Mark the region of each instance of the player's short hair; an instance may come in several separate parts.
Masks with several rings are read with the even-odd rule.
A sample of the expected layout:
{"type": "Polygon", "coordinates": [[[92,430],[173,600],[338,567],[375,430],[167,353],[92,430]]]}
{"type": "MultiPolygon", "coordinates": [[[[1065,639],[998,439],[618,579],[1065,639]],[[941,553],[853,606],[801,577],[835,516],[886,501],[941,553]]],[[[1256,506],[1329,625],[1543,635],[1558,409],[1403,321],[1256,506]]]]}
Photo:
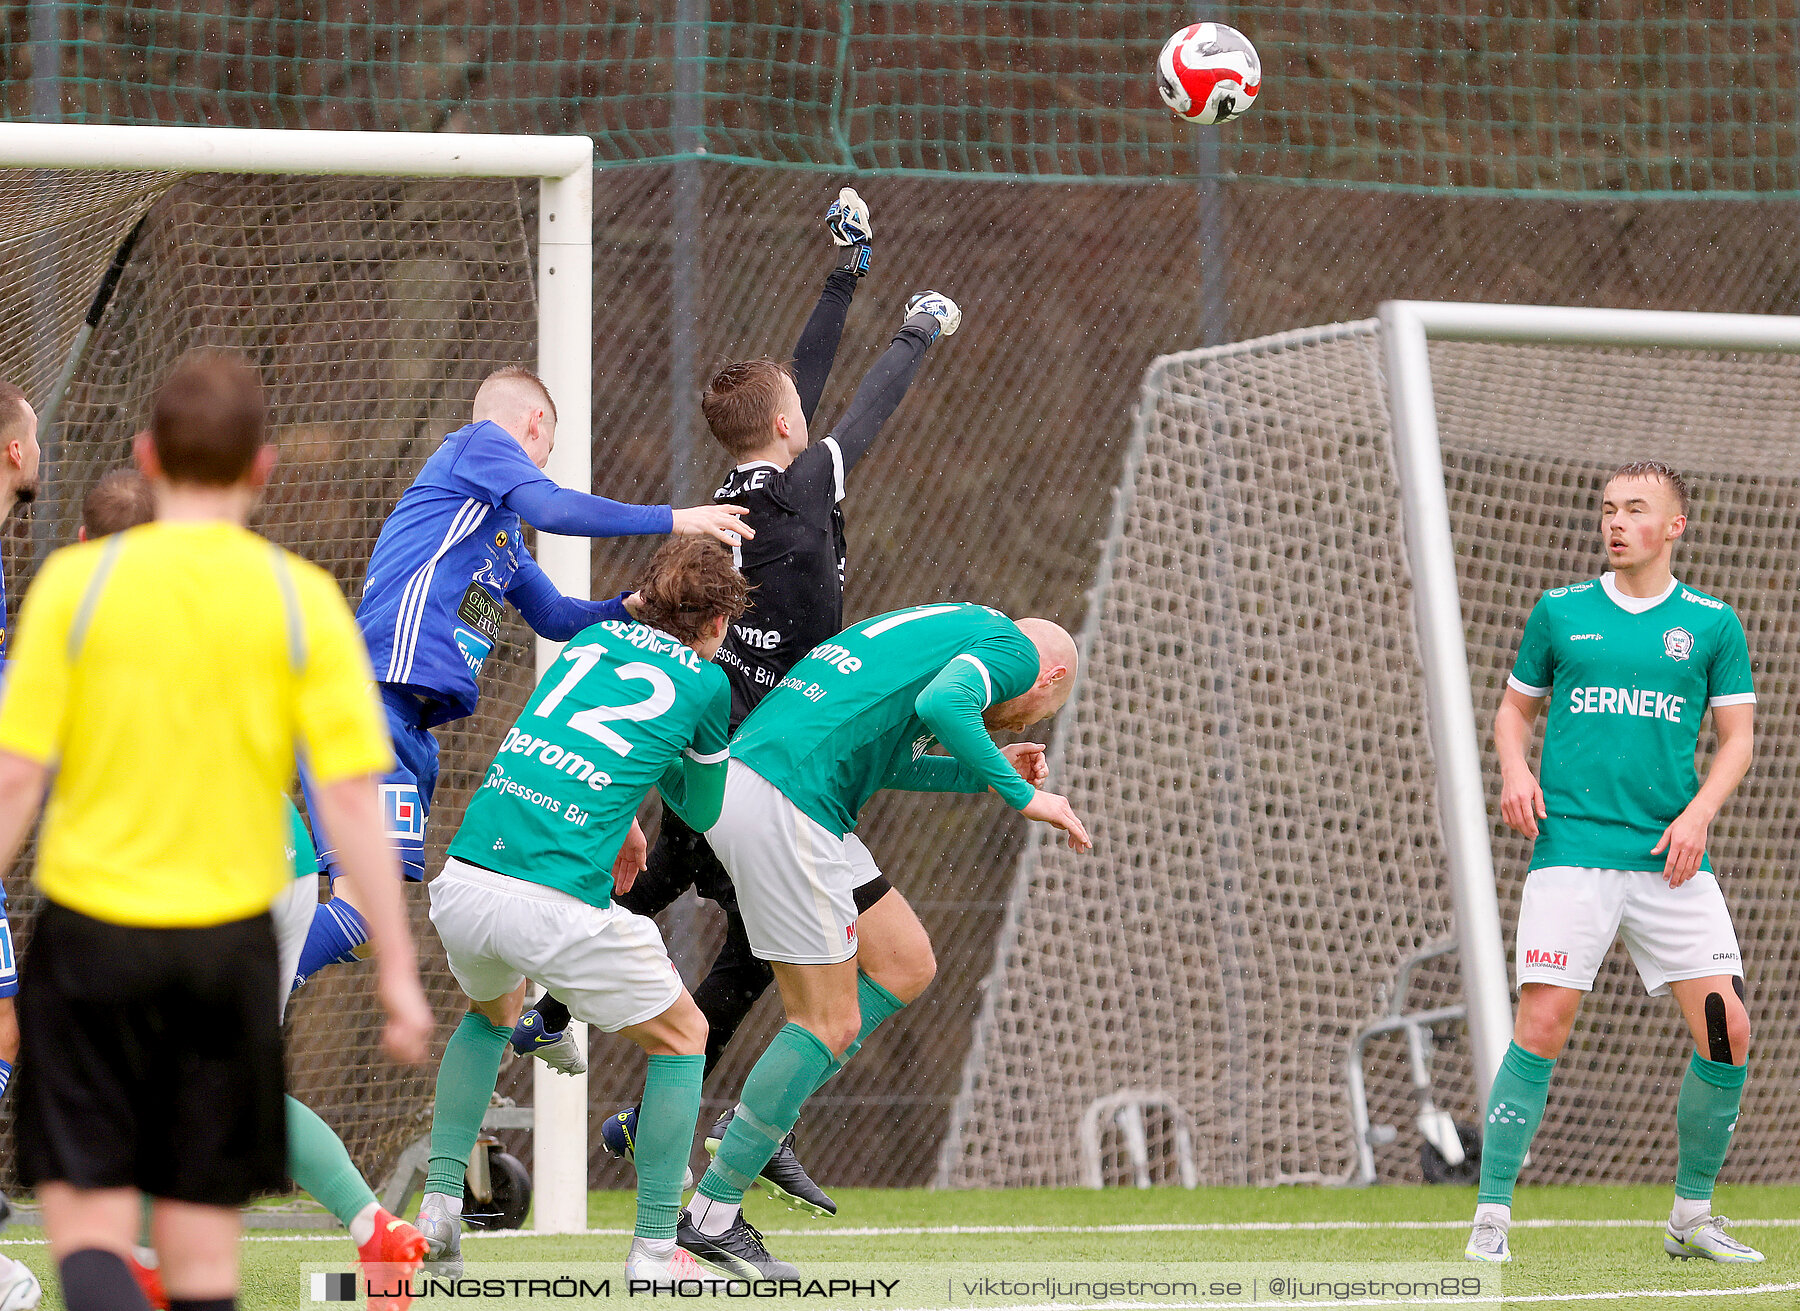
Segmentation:
{"type": "Polygon", "coordinates": [[[81,523],[89,541],[151,521],[155,514],[154,500],[148,481],[134,469],[120,468],[105,473],[85,494],[81,508],[81,523]]]}
{"type": "Polygon", "coordinates": [[[765,358],[731,363],[715,373],[702,396],[701,409],[710,430],[728,453],[737,458],[769,443],[771,426],[783,399],[783,379],[793,380],[794,375],[790,365],[765,358]]]}
{"type": "Polygon", "coordinates": [[[1672,490],[1678,501],[1679,513],[1686,518],[1690,514],[1691,496],[1690,489],[1684,476],[1675,468],[1666,462],[1651,460],[1626,463],[1615,470],[1607,479],[1608,483],[1621,478],[1650,478],[1660,480],[1672,490]]]}
{"type": "Polygon", "coordinates": [[[22,435],[26,423],[25,412],[29,405],[28,398],[22,389],[8,381],[0,381],[0,446],[22,435]]]}
{"type": "Polygon", "coordinates": [[[527,389],[534,391],[541,400],[545,410],[553,424],[558,420],[557,410],[547,385],[537,373],[522,364],[509,364],[494,370],[483,381],[477,393],[476,402],[480,401],[481,394],[492,385],[521,384],[527,389]]]}
{"type": "Polygon", "coordinates": [[[206,349],[187,352],[176,364],[155,396],[149,432],[164,475],[172,482],[222,487],[237,483],[245,476],[266,440],[263,392],[258,374],[243,357],[231,352],[206,349]]]}
{"type": "Polygon", "coordinates": [[[729,623],[744,614],[750,585],[733,565],[729,549],[709,539],[679,536],[664,544],[651,559],[636,585],[642,621],[687,643],[698,639],[714,618],[723,615],[729,623]]]}

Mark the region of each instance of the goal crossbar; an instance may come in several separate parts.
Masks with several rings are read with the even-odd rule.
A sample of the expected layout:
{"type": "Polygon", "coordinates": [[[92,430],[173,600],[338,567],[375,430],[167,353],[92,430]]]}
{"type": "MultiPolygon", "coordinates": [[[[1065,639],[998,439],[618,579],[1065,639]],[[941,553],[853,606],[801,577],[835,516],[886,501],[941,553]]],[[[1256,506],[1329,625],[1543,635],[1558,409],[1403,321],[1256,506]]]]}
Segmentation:
{"type": "Polygon", "coordinates": [[[1800,317],[1444,302],[1388,301],[1378,309],[1391,424],[1414,588],[1414,601],[1450,886],[1456,915],[1477,1098],[1483,1103],[1511,1038],[1512,1014],[1469,664],[1428,344],[1432,340],[1549,345],[1580,345],[1741,352],[1800,352],[1800,317]]]}
{"type": "MultiPolygon", "coordinates": [[[[0,168],[115,171],[432,178],[538,178],[539,186],[537,293],[538,372],[559,403],[558,437],[545,471],[558,485],[591,491],[593,143],[587,136],[366,132],[60,124],[9,124],[0,129],[0,168]]],[[[586,1226],[587,1164],[587,1077],[558,1076],[534,1061],[534,1199],[536,1228],[548,1232],[577,1232],[586,1226]]],[[[562,593],[586,599],[591,589],[589,541],[540,533],[536,559],[562,593]]],[[[560,644],[538,639],[535,659],[540,673],[560,652],[560,644]]]]}

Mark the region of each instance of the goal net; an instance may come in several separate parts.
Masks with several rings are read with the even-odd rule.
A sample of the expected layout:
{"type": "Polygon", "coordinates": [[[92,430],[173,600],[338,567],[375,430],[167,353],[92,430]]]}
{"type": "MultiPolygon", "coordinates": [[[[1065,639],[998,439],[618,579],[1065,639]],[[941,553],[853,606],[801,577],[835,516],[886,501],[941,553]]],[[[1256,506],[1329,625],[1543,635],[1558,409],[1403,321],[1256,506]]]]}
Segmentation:
{"type": "MultiPolygon", "coordinates": [[[[526,218],[537,210],[537,179],[316,178],[15,170],[0,172],[0,266],[9,291],[0,325],[0,376],[17,382],[46,410],[104,270],[141,216],[150,215],[44,436],[43,486],[30,518],[16,517],[1,549],[15,606],[38,555],[74,540],[81,496],[104,471],[127,464],[130,436],[145,423],[153,390],[182,351],[202,345],[243,351],[260,368],[280,458],[271,487],[252,521],[253,528],[329,569],[353,598],[382,519],[444,434],[464,424],[476,385],[497,363],[536,361],[538,304],[526,218]]],[[[355,1158],[378,1172],[421,1127],[432,1093],[432,1070],[400,1069],[379,1053],[380,1015],[365,970],[324,972],[296,997],[288,1029],[291,1091],[337,1126],[355,1158]]],[[[530,633],[517,623],[506,629],[477,715],[444,731],[445,769],[438,802],[457,811],[533,682],[530,633]]],[[[25,949],[36,896],[21,882],[11,885],[13,922],[25,949]]],[[[438,950],[426,951],[427,985],[441,1002],[453,990],[438,950]]],[[[411,897],[416,933],[432,948],[421,897],[411,897]]]]}
{"type": "MultiPolygon", "coordinates": [[[[1371,319],[1163,358],[1147,374],[1113,530],[1084,636],[1088,665],[1060,731],[1058,778],[1095,837],[1095,855],[1079,859],[1045,837],[1029,847],[1018,874],[938,1181],[947,1186],[1078,1185],[1093,1176],[1078,1143],[1112,1181],[1130,1180],[1133,1132],[1153,1181],[1177,1181],[1185,1136],[1199,1180],[1223,1185],[1347,1180],[1357,1163],[1345,1074],[1352,1036],[1399,1001],[1410,1011],[1458,1004],[1463,994],[1456,952],[1424,966],[1402,999],[1390,996],[1401,960],[1456,935],[1402,493],[1390,420],[1381,325],[1371,319]],[[1144,1103],[1131,1124],[1109,1114],[1120,1097],[1144,1103]]],[[[1430,359],[1488,814],[1507,950],[1530,845],[1500,826],[1489,728],[1527,613],[1542,589],[1602,572],[1597,497],[1607,471],[1630,459],[1668,459],[1698,487],[1692,522],[1674,558],[1678,577],[1735,605],[1747,629],[1760,694],[1758,764],[1713,828],[1712,852],[1742,940],[1758,1046],[1726,1180],[1791,1180],[1800,1168],[1800,1112],[1787,1092],[1800,1074],[1800,1038],[1779,1023],[1800,994],[1800,910],[1788,887],[1799,805],[1792,786],[1800,656],[1786,636],[1800,581],[1793,509],[1800,486],[1800,360],[1791,355],[1433,342],[1430,359]]],[[[1620,948],[1608,960],[1559,1068],[1526,1181],[1660,1181],[1675,1170],[1674,1102],[1691,1044],[1672,1002],[1647,998],[1620,948]]],[[[1403,1042],[1376,1039],[1368,1055],[1370,1119],[1400,1131],[1376,1156],[1382,1178],[1418,1177],[1421,1147],[1403,1042]]],[[[1466,1034],[1446,1026],[1432,1069],[1439,1104],[1478,1124],[1466,1034]]]]}

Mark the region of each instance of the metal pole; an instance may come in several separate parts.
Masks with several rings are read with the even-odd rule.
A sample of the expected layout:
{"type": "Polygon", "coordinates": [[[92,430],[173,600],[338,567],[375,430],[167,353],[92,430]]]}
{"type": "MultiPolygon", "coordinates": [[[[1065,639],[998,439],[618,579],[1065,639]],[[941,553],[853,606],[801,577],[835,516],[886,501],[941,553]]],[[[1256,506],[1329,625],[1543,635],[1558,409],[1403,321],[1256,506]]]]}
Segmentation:
{"type": "MultiPolygon", "coordinates": [[[[40,406],[55,396],[54,382],[59,366],[58,296],[55,240],[48,232],[40,231],[31,238],[31,298],[33,334],[32,398],[40,406]]],[[[31,52],[30,100],[32,121],[53,124],[61,118],[61,0],[31,0],[28,12],[28,36],[31,52]]],[[[40,421],[39,502],[31,523],[33,561],[39,564],[65,534],[63,458],[54,413],[40,421]]],[[[40,213],[50,210],[50,180],[39,178],[32,184],[40,213]]]]}
{"type": "MultiPolygon", "coordinates": [[[[670,503],[680,507],[693,500],[694,433],[698,418],[695,378],[698,349],[695,328],[698,313],[697,277],[703,184],[698,156],[705,153],[703,83],[707,9],[705,0],[677,0],[675,30],[674,145],[680,157],[675,166],[671,284],[672,292],[669,368],[670,433],[668,467],[670,503]]],[[[695,894],[689,889],[670,908],[667,924],[671,953],[684,978],[693,982],[699,963],[696,947],[699,905],[695,894]]]]}
{"type": "Polygon", "coordinates": [[[1217,126],[1198,126],[1196,130],[1195,147],[1200,243],[1200,332],[1203,346],[1221,345],[1228,341],[1230,332],[1228,274],[1229,268],[1228,229],[1223,216],[1220,189],[1220,140],[1217,126]]]}
{"type": "Polygon", "coordinates": [[[1396,465],[1402,492],[1406,540],[1414,587],[1414,609],[1427,695],[1429,730],[1437,772],[1437,797],[1457,929],[1477,1105],[1483,1105],[1512,1036],[1512,1014],[1475,716],[1425,326],[1402,302],[1388,302],[1379,307],[1396,465]]]}
{"type": "MultiPolygon", "coordinates": [[[[592,170],[591,159],[569,175],[540,181],[538,368],[557,404],[559,433],[545,472],[560,485],[586,491],[592,490],[592,170]]],[[[588,1078],[556,1074],[541,1062],[534,1062],[534,1208],[536,1229],[543,1232],[577,1232],[586,1228],[588,1167],[588,1078]]],[[[543,533],[538,536],[538,561],[562,593],[586,599],[591,589],[590,540],[543,533]]],[[[560,656],[561,644],[538,638],[535,661],[540,677],[560,656]]],[[[576,1043],[585,1049],[585,1025],[573,1021],[570,1028],[576,1043]]]]}

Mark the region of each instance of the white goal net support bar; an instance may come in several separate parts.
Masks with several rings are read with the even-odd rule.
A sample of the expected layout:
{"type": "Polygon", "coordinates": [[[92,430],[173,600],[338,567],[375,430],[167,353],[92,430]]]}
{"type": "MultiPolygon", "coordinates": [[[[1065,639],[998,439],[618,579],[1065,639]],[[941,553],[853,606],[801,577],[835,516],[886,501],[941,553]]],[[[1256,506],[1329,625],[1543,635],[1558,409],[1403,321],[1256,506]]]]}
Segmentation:
{"type": "MultiPolygon", "coordinates": [[[[233,339],[231,305],[287,278],[296,305],[328,301],[330,280],[355,276],[382,259],[397,264],[369,285],[406,288],[419,305],[444,304],[443,322],[418,321],[383,340],[361,334],[377,357],[369,374],[414,375],[420,390],[403,395],[354,395],[344,408],[417,422],[429,411],[462,412],[454,422],[432,412],[441,434],[466,421],[467,395],[441,396],[448,339],[467,329],[454,364],[478,377],[487,363],[507,363],[525,336],[535,338],[536,366],[558,404],[558,438],[546,471],[558,484],[591,490],[593,144],[586,136],[479,135],[10,124],[0,128],[0,169],[9,170],[9,194],[38,199],[8,212],[4,242],[14,299],[5,328],[8,347],[53,323],[55,360],[68,350],[105,258],[141,214],[184,175],[262,175],[288,183],[307,178],[451,179],[537,179],[536,271],[510,274],[513,304],[535,305],[535,332],[521,324],[515,340],[484,340],[474,313],[488,311],[495,295],[477,285],[460,300],[442,289],[482,261],[500,258],[479,222],[466,218],[447,237],[433,234],[433,203],[448,213],[457,196],[303,201],[254,197],[243,204],[248,221],[227,231],[234,276],[216,281],[210,320],[191,325],[158,323],[154,303],[126,331],[167,339],[170,349],[216,342],[183,338],[184,325],[233,339]],[[256,224],[307,213],[327,213],[304,250],[256,224]],[[35,293],[57,303],[20,311],[35,293]],[[128,175],[138,179],[109,186],[98,175],[128,175]],[[311,292],[298,284],[308,275],[323,280],[311,292]]],[[[534,1091],[538,1140],[555,1146],[535,1153],[535,1225],[550,1232],[580,1230],[586,1225],[587,1151],[586,1079],[555,1076],[539,1065],[534,1091]]],[[[310,387],[315,403],[326,379],[356,371],[346,344],[338,361],[328,358],[345,317],[268,325],[264,339],[272,395],[310,387]],[[283,354],[290,345],[309,362],[302,369],[283,354]]],[[[352,538],[337,530],[362,476],[345,457],[337,486],[326,458],[309,497],[288,517],[312,522],[327,540],[352,538]]],[[[562,592],[586,598],[590,590],[589,542],[543,534],[535,555],[562,592]]],[[[349,457],[349,439],[321,436],[322,429],[281,432],[277,438],[297,438],[349,457]]],[[[509,196],[499,208],[513,220],[503,239],[520,255],[528,245],[518,228],[518,205],[509,196]]],[[[124,440],[142,415],[121,404],[107,440],[124,440]]],[[[367,1081],[367,1072],[342,1069],[336,1076],[344,1088],[367,1081]]],[[[541,670],[559,647],[539,641],[535,657],[541,670]]],[[[89,409],[144,397],[102,397],[89,409]]],[[[357,576],[362,562],[336,561],[357,576]]],[[[204,213],[190,227],[204,230],[204,213]]]]}
{"type": "MultiPolygon", "coordinates": [[[[1678,576],[1733,603],[1746,621],[1761,694],[1758,767],[1714,827],[1712,849],[1743,939],[1753,1013],[1786,1014],[1800,963],[1800,914],[1785,886],[1800,810],[1788,787],[1799,671],[1790,619],[1800,562],[1791,516],[1800,484],[1800,318],[1390,301],[1376,318],[1159,358],[1148,371],[1106,549],[1081,638],[1085,669],[1057,728],[1052,766],[1097,842],[1087,859],[1038,834],[1021,859],[937,1178],[939,1186],[1070,1185],[1105,1178],[1243,1184],[1352,1180],[1359,1160],[1345,1074],[1355,1035],[1387,1012],[1466,1007],[1466,1035],[1436,1050],[1436,1102],[1475,1124],[1511,1030],[1503,922],[1511,924],[1530,846],[1498,824],[1489,724],[1529,609],[1541,590],[1602,571],[1597,501],[1605,473],[1628,460],[1666,458],[1696,479],[1695,519],[1675,558],[1678,576]],[[1459,948],[1411,973],[1406,997],[1392,997],[1401,963],[1448,939],[1459,948]],[[1115,1132],[1093,1114],[1125,1103],[1115,1132]]],[[[1646,998],[1622,952],[1613,954],[1565,1056],[1528,1179],[1665,1179],[1673,1172],[1673,1099],[1691,1043],[1668,1000],[1646,998]]],[[[1779,1093],[1800,1074],[1800,1040],[1763,1033],[1727,1178],[1785,1180],[1800,1168],[1794,1120],[1779,1093]]],[[[1405,1125],[1417,1107],[1398,1037],[1370,1047],[1370,1119],[1405,1125]]],[[[1386,1177],[1417,1177],[1420,1139],[1404,1131],[1378,1158],[1386,1177]]]]}

